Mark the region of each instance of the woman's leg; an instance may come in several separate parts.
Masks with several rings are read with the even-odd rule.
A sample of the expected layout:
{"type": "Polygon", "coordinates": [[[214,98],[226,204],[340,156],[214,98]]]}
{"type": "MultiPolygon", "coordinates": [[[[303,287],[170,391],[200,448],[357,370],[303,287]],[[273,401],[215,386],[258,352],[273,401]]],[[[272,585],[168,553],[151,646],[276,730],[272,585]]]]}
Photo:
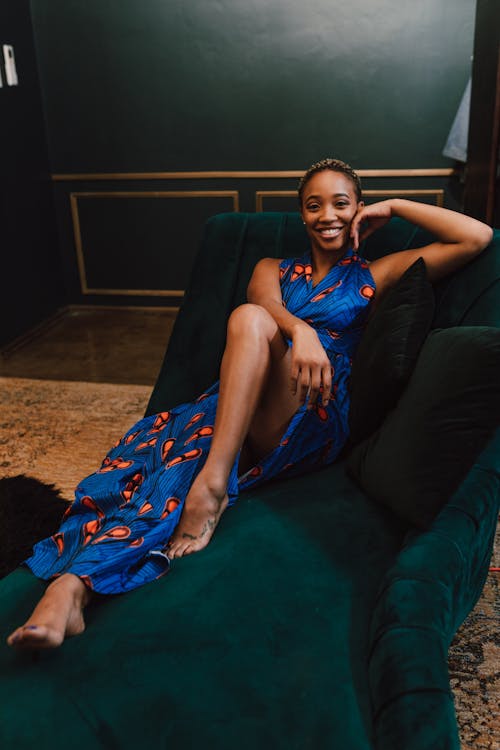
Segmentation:
{"type": "Polygon", "coordinates": [[[290,387],[290,361],[289,350],[274,319],[264,308],[251,304],[245,304],[235,310],[229,319],[227,341],[221,367],[219,397],[213,437],[206,463],[194,482],[187,496],[181,518],[169,544],[169,557],[175,558],[201,550],[208,544],[221,515],[227,505],[227,482],[236,457],[247,437],[243,459],[251,453],[257,459],[271,450],[277,445],[288,423],[300,404],[300,395],[293,396],[290,387]]]}
{"type": "Polygon", "coordinates": [[[53,648],[61,645],[65,638],[82,633],[85,628],[83,610],[90,600],[91,594],[78,576],[71,574],[64,574],[48,585],[44,595],[25,624],[13,632],[6,641],[11,646],[29,648],[53,648]]]}
{"type": "MultiPolygon", "coordinates": [[[[291,418],[300,405],[299,395],[293,396],[290,389],[290,361],[289,350],[273,318],[261,307],[251,304],[242,306],[233,312],[228,325],[228,338],[222,363],[218,405],[213,439],[205,465],[193,484],[186,500],[181,520],[172,538],[169,557],[178,557],[198,551],[208,544],[218,521],[227,504],[226,488],[230,472],[244,441],[249,463],[246,468],[277,445],[291,418]]],[[[85,628],[83,612],[91,597],[91,593],[76,574],[63,574],[49,585],[44,595],[25,624],[8,637],[8,645],[32,648],[49,648],[59,646],[66,637],[80,634],[85,628]]]]}

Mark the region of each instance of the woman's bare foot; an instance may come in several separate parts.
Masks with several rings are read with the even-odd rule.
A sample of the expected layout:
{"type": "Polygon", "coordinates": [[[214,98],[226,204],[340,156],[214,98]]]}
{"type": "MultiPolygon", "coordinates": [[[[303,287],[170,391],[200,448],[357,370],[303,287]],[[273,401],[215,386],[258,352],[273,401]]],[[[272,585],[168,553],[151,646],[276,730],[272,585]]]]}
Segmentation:
{"type": "Polygon", "coordinates": [[[29,648],[36,649],[55,648],[61,645],[66,637],[80,634],[86,629],[82,611],[90,599],[90,593],[79,577],[72,574],[65,574],[51,583],[29,619],[22,627],[16,629],[7,639],[8,645],[18,648],[29,648]]]}
{"type": "Polygon", "coordinates": [[[201,471],[188,493],[179,523],[167,547],[168,557],[172,559],[199,551],[207,546],[212,536],[221,516],[228,504],[228,498],[225,488],[221,490],[205,480],[201,471]]]}

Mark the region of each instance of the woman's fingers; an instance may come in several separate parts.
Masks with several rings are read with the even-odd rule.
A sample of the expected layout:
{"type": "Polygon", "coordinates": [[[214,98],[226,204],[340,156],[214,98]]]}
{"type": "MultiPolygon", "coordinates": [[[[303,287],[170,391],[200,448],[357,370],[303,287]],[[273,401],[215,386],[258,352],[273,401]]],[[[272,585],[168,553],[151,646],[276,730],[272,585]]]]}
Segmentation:
{"type": "Polygon", "coordinates": [[[311,373],[309,367],[305,367],[301,369],[300,374],[299,391],[301,403],[304,404],[311,386],[311,373]]]}
{"type": "Polygon", "coordinates": [[[359,247],[359,226],[360,218],[357,214],[352,220],[350,234],[352,242],[353,250],[357,251],[359,247]]]}
{"type": "Polygon", "coordinates": [[[317,367],[312,370],[311,375],[311,385],[309,397],[309,408],[312,408],[317,402],[318,397],[320,393],[321,381],[321,376],[322,372],[320,368],[317,367]]]}
{"type": "Polygon", "coordinates": [[[312,375],[309,399],[309,406],[312,407],[316,404],[320,403],[324,406],[327,406],[330,400],[332,385],[332,378],[333,370],[329,361],[328,363],[316,369],[312,375]]]}
{"type": "Polygon", "coordinates": [[[365,206],[358,211],[352,220],[350,233],[353,244],[353,249],[357,251],[361,242],[386,223],[391,218],[392,212],[390,201],[382,201],[377,203],[365,206]]]}
{"type": "Polygon", "coordinates": [[[290,382],[292,395],[296,395],[298,393],[300,401],[302,404],[306,401],[311,385],[311,375],[310,368],[306,365],[292,362],[290,382]]]}
{"type": "Polygon", "coordinates": [[[329,361],[328,364],[323,366],[304,367],[300,369],[295,392],[299,391],[300,399],[302,404],[308,401],[309,408],[313,408],[318,402],[325,406],[329,403],[332,385],[332,369],[329,361]]]}
{"type": "Polygon", "coordinates": [[[290,383],[291,383],[291,391],[294,396],[298,393],[301,404],[305,403],[310,387],[310,383],[311,379],[309,369],[308,367],[302,367],[298,366],[292,367],[290,383]]]}
{"type": "Polygon", "coordinates": [[[332,383],[332,368],[329,362],[328,365],[323,368],[322,373],[322,381],[323,385],[322,398],[322,402],[323,406],[327,406],[329,402],[331,393],[332,383]]]}
{"type": "Polygon", "coordinates": [[[363,238],[363,233],[360,238],[360,230],[363,230],[362,221],[364,225],[367,221],[366,214],[367,208],[368,207],[364,206],[358,210],[353,219],[351,223],[350,235],[352,240],[353,250],[356,251],[359,249],[359,245],[363,238]]]}
{"type": "Polygon", "coordinates": [[[292,363],[290,377],[290,384],[292,395],[296,395],[297,391],[299,374],[300,374],[300,369],[297,363],[294,363],[292,359],[292,363]]]}
{"type": "Polygon", "coordinates": [[[361,218],[359,219],[355,228],[351,232],[351,236],[353,239],[353,247],[354,251],[358,251],[361,242],[371,235],[375,230],[385,222],[369,219],[362,219],[362,224],[360,225],[361,218]]]}
{"type": "MultiPolygon", "coordinates": [[[[327,354],[315,330],[307,324],[296,327],[293,335],[291,368],[290,373],[290,386],[292,394],[298,396],[303,405],[307,400],[310,408],[320,404],[326,406],[329,402],[331,396],[333,369],[327,354]]],[[[359,223],[355,223],[355,231],[359,231],[359,223]]]]}

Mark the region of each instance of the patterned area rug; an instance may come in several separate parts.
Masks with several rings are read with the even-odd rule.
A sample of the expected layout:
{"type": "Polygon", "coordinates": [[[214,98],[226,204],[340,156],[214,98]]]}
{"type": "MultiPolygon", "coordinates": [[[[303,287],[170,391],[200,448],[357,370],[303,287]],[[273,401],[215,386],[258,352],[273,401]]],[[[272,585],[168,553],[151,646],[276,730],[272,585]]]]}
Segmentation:
{"type": "MultiPolygon", "coordinates": [[[[98,467],[107,451],[132,424],[143,416],[152,389],[147,386],[0,378],[0,475],[9,476],[24,473],[56,485],[66,499],[71,499],[77,482],[98,467]]],[[[451,683],[454,693],[463,750],[499,750],[500,742],[500,638],[498,626],[500,615],[500,573],[491,572],[488,577],[480,600],[457,633],[450,649],[449,662],[451,683]]],[[[500,568],[500,531],[497,531],[497,542],[491,565],[500,568]]]]}
{"type": "Polygon", "coordinates": [[[98,468],[110,447],[143,415],[152,389],[150,386],[5,378],[0,378],[0,475],[9,476],[24,473],[46,482],[55,484],[65,499],[72,500],[77,482],[98,468]]]}

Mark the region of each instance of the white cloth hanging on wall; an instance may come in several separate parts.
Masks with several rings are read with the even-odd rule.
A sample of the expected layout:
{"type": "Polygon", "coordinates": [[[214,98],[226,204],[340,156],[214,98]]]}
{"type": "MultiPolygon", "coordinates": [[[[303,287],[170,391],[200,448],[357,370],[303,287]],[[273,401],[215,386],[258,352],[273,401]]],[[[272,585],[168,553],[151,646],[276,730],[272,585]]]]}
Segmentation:
{"type": "Polygon", "coordinates": [[[471,87],[471,78],[469,78],[454,120],[448,136],[446,144],[443,150],[443,155],[449,158],[464,162],[467,162],[467,149],[470,111],[471,87]]]}

